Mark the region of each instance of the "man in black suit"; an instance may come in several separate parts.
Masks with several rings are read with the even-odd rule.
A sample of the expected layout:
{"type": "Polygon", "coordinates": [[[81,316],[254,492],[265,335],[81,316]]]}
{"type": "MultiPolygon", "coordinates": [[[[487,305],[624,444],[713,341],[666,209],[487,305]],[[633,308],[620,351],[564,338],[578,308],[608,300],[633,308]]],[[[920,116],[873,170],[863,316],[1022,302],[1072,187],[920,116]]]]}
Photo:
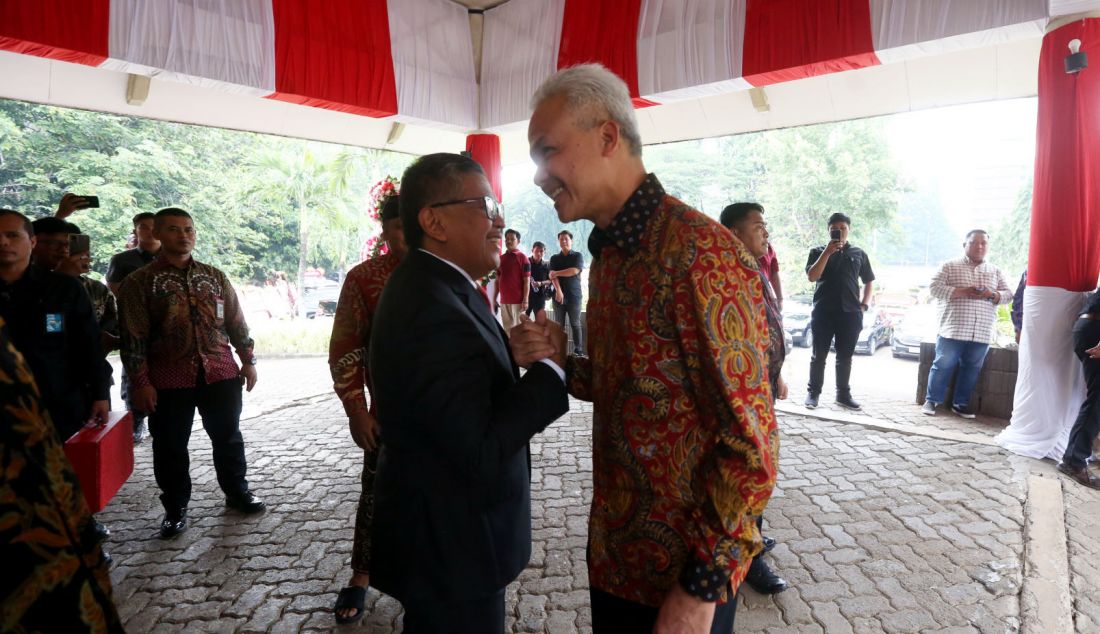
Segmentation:
{"type": "Polygon", "coordinates": [[[451,632],[500,634],[504,628],[504,589],[525,567],[531,554],[530,467],[528,441],[569,409],[563,375],[565,333],[541,312],[542,338],[527,338],[512,351],[475,282],[499,265],[504,218],[480,165],[455,153],[423,156],[402,177],[401,214],[410,253],[391,276],[381,296],[370,343],[370,369],[383,437],[375,484],[372,583],[403,603],[405,633],[451,632]],[[529,368],[521,379],[516,364],[529,368]]]}

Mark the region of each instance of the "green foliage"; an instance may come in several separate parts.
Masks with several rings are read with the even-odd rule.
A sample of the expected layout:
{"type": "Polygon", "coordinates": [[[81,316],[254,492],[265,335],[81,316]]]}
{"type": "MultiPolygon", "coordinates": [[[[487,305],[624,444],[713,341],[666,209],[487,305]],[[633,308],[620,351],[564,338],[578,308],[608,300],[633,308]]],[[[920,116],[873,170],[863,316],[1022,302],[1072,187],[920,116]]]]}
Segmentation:
{"type": "Polygon", "coordinates": [[[1032,180],[1030,179],[1018,194],[1016,203],[1009,217],[1005,219],[991,238],[991,259],[998,264],[1011,284],[1018,279],[1027,265],[1030,236],[1031,209],[1033,188],[1032,180]]]}
{"type": "Polygon", "coordinates": [[[94,270],[103,273],[111,255],[123,249],[130,233],[132,215],[169,206],[179,206],[193,213],[199,234],[195,256],[221,268],[234,278],[260,280],[270,271],[282,271],[293,277],[306,268],[344,269],[357,261],[362,242],[379,228],[368,215],[365,203],[370,186],[385,173],[399,174],[412,158],[406,155],[306,141],[0,100],[0,207],[13,208],[32,217],[51,215],[64,191],[100,196],[101,208],[77,212],[70,219],[92,238],[94,270]]]}

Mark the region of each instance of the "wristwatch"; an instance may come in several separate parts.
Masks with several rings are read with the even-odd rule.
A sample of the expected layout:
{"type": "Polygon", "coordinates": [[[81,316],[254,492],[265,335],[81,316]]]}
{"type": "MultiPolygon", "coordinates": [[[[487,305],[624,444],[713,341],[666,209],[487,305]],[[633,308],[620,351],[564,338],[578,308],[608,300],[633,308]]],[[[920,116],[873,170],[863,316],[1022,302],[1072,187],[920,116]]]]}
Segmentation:
{"type": "Polygon", "coordinates": [[[862,311],[866,312],[869,308],[869,305],[865,303],[862,303],[860,304],[862,311]]]}
{"type": "Polygon", "coordinates": [[[254,354],[250,359],[244,361],[243,363],[247,365],[251,365],[253,366],[257,365],[257,358],[254,354]]]}

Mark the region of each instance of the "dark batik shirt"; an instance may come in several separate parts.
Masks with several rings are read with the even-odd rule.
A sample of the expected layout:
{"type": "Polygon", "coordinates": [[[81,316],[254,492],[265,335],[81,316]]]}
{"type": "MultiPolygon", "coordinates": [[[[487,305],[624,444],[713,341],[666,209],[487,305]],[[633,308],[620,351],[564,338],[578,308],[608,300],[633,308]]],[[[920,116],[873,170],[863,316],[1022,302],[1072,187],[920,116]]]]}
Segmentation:
{"type": "Polygon", "coordinates": [[[252,360],[254,346],[234,289],[226,276],[218,269],[191,259],[185,268],[177,268],[160,256],[152,263],[127,277],[120,290],[121,354],[133,391],[150,385],[158,389],[195,387],[201,370],[206,384],[237,377],[239,372],[230,347],[235,348],[242,361],[252,360]]]}

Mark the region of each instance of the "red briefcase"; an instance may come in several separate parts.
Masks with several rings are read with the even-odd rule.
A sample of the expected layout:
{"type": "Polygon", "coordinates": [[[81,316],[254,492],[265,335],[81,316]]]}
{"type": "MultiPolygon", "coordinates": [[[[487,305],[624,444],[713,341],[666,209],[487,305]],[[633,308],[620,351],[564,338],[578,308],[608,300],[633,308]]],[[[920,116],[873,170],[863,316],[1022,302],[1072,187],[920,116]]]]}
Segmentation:
{"type": "Polygon", "coordinates": [[[107,425],[100,427],[84,427],[65,442],[64,450],[76,473],[88,505],[93,513],[101,511],[132,473],[134,465],[132,427],[132,418],[130,412],[110,412],[107,425]]]}

